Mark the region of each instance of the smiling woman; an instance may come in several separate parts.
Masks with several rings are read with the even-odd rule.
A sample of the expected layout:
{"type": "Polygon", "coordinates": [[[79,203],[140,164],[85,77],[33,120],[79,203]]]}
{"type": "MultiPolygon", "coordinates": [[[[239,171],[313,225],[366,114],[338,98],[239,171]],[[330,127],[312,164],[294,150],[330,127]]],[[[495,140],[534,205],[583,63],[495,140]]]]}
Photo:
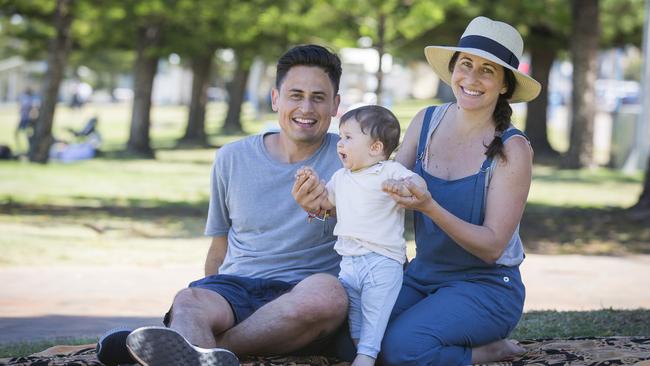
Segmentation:
{"type": "Polygon", "coordinates": [[[462,365],[502,360],[524,350],[505,339],[521,318],[525,291],[518,268],[524,257],[519,228],[531,181],[532,169],[532,150],[524,135],[511,125],[512,110],[508,103],[533,100],[540,91],[540,84],[517,69],[523,50],[523,42],[518,32],[510,25],[479,16],[468,25],[456,47],[430,46],[425,49],[427,60],[439,77],[452,87],[456,102],[427,108],[417,114],[408,128],[395,160],[412,169],[427,181],[427,189],[420,189],[412,184],[405,185],[412,195],[399,195],[397,188],[390,195],[401,206],[414,210],[416,256],[406,269],[403,287],[394,309],[383,343],[383,363],[387,365],[418,364],[462,365]]]}

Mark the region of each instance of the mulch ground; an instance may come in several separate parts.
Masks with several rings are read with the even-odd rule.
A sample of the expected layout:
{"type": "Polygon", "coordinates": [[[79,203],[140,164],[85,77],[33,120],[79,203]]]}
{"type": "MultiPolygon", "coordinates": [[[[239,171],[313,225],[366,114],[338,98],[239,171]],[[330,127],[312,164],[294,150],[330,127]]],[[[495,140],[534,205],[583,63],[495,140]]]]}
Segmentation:
{"type": "MultiPolygon", "coordinates": [[[[650,366],[650,337],[611,337],[603,338],[588,337],[584,338],[524,340],[519,342],[527,351],[523,356],[512,361],[489,364],[489,366],[519,366],[526,365],[549,366],[569,365],[574,366],[600,366],[623,365],[650,366]]],[[[62,365],[79,366],[103,365],[96,360],[94,344],[84,346],[71,346],[55,347],[31,356],[0,360],[0,365],[43,366],[58,366],[62,365]]],[[[304,357],[263,357],[242,359],[242,366],[343,366],[349,364],[335,359],[318,356],[304,357]]]]}

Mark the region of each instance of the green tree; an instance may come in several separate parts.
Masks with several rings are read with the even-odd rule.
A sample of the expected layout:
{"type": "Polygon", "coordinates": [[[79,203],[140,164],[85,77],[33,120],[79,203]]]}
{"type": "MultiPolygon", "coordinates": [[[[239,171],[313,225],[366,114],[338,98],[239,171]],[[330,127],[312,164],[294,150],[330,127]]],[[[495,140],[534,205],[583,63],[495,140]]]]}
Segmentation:
{"type": "MultiPolygon", "coordinates": [[[[644,10],[637,13],[643,13],[645,22],[643,32],[643,53],[645,57],[643,63],[641,79],[643,84],[643,92],[644,90],[642,105],[643,110],[641,112],[646,124],[648,123],[647,119],[650,114],[650,95],[648,94],[650,90],[650,67],[648,59],[650,55],[650,1],[646,0],[644,10]]],[[[643,189],[637,203],[631,208],[634,209],[645,210],[646,212],[650,212],[650,151],[648,154],[643,189]]],[[[650,132],[646,130],[646,133],[650,132]]],[[[647,124],[646,129],[648,129],[647,124]]]]}
{"type": "Polygon", "coordinates": [[[150,116],[153,81],[157,71],[159,58],[165,55],[170,51],[164,46],[168,43],[169,34],[177,24],[174,22],[179,0],[105,0],[102,4],[102,11],[95,13],[94,24],[96,31],[92,36],[92,44],[100,45],[105,48],[130,51],[134,53],[133,71],[133,91],[134,95],[129,133],[126,149],[129,153],[144,157],[154,158],[154,152],[150,144],[150,116]]]}
{"type": "Polygon", "coordinates": [[[592,165],[593,161],[593,144],[594,122],[596,111],[596,104],[595,83],[597,76],[597,57],[600,32],[599,7],[599,0],[572,0],[571,5],[572,22],[571,45],[571,56],[573,65],[572,116],[570,138],[570,146],[563,165],[568,168],[580,168],[592,165]]]}
{"type": "Polygon", "coordinates": [[[237,64],[233,77],[228,86],[229,99],[227,115],[222,130],[229,133],[234,133],[242,131],[241,118],[241,108],[252,63],[257,58],[270,62],[274,61],[291,45],[306,43],[314,43],[326,45],[345,44],[345,40],[349,43],[353,42],[350,31],[349,23],[342,22],[328,1],[321,0],[289,1],[275,1],[260,0],[249,3],[250,8],[243,7],[238,4],[238,12],[232,12],[229,16],[229,31],[246,29],[245,33],[240,31],[227,34],[228,44],[235,52],[237,64]]]}
{"type": "Polygon", "coordinates": [[[28,43],[24,50],[25,54],[29,57],[46,56],[47,62],[47,68],[41,90],[41,103],[38,117],[31,140],[28,154],[30,162],[47,163],[49,156],[49,150],[54,140],[52,134],[53,119],[57,103],[59,86],[63,78],[69,54],[72,48],[73,38],[72,29],[73,19],[78,8],[72,0],[59,0],[55,2],[34,0],[32,1],[5,1],[2,5],[3,13],[9,16],[20,16],[24,20],[14,34],[28,43]],[[39,49],[48,49],[45,55],[39,49]]]}
{"type": "MultiPolygon", "coordinates": [[[[193,75],[190,102],[188,112],[188,120],[184,134],[178,143],[194,145],[207,145],[207,136],[205,128],[206,110],[208,99],[207,91],[215,69],[215,52],[219,49],[228,47],[228,38],[230,33],[235,33],[228,28],[235,25],[228,22],[241,8],[249,6],[248,2],[242,3],[231,0],[218,0],[206,2],[197,2],[193,0],[180,0],[174,15],[175,30],[169,34],[167,47],[187,59],[193,75]]],[[[255,14],[254,9],[249,9],[251,14],[255,14]]],[[[245,34],[245,29],[237,29],[245,34]]]]}
{"type": "Polygon", "coordinates": [[[593,146],[594,120],[596,111],[595,88],[595,80],[597,76],[597,54],[599,45],[607,47],[619,46],[623,44],[639,44],[643,19],[643,3],[639,0],[616,1],[608,0],[572,0],[572,19],[571,54],[574,67],[572,100],[573,104],[570,140],[570,146],[563,165],[569,168],[580,168],[593,164],[593,146]]]}
{"type": "Polygon", "coordinates": [[[527,104],[525,131],[535,151],[535,161],[541,161],[555,160],[559,157],[559,153],[553,149],[548,140],[547,125],[547,116],[549,77],[551,68],[558,55],[567,49],[570,31],[570,4],[563,0],[528,1],[506,0],[499,3],[500,6],[494,6],[493,2],[482,0],[475,2],[481,10],[480,14],[511,24],[520,31],[524,40],[525,47],[524,51],[530,56],[530,75],[541,84],[542,90],[539,96],[527,104]]]}
{"type": "Polygon", "coordinates": [[[247,84],[252,64],[254,60],[254,56],[249,48],[240,47],[236,52],[236,67],[232,79],[227,85],[228,99],[228,106],[226,116],[222,128],[222,132],[229,133],[240,133],[244,130],[241,121],[241,111],[245,96],[247,84]]]}
{"type": "Polygon", "coordinates": [[[638,201],[632,208],[642,210],[650,210],[650,154],[648,157],[646,169],[645,173],[643,189],[638,201]]]}
{"type": "Polygon", "coordinates": [[[49,43],[48,48],[47,69],[42,91],[42,100],[39,112],[39,116],[35,126],[33,139],[29,149],[29,160],[33,162],[46,163],[49,158],[49,151],[53,142],[52,129],[54,115],[58,97],[58,93],[59,87],[64,75],[67,60],[72,44],[71,26],[74,16],[73,0],[57,0],[54,11],[53,18],[54,29],[56,33],[49,43]]]}
{"type": "Polygon", "coordinates": [[[208,101],[208,94],[207,92],[212,73],[215,48],[206,46],[205,52],[195,55],[191,58],[190,63],[193,77],[192,82],[190,103],[188,113],[188,119],[186,128],[180,142],[186,144],[207,145],[207,137],[205,129],[206,108],[208,101]]]}
{"type": "Polygon", "coordinates": [[[135,50],[135,61],[133,69],[134,83],[133,89],[134,95],[129,136],[127,143],[127,152],[147,157],[153,157],[154,153],[150,145],[150,113],[152,102],[151,98],[154,78],[157,72],[158,62],[161,55],[160,50],[162,43],[164,27],[169,11],[161,1],[152,0],[133,3],[127,8],[128,20],[134,23],[133,35],[135,50]]]}
{"type": "Polygon", "coordinates": [[[377,96],[377,103],[382,105],[383,83],[383,58],[386,53],[394,53],[401,47],[413,41],[445,20],[445,13],[447,9],[454,7],[461,7],[466,5],[467,1],[463,0],[445,0],[433,2],[424,0],[369,0],[362,2],[347,0],[337,0],[332,2],[340,15],[347,22],[358,26],[357,32],[361,36],[370,38],[372,42],[372,47],[377,50],[379,58],[378,69],[376,73],[377,86],[375,92],[377,96]]]}

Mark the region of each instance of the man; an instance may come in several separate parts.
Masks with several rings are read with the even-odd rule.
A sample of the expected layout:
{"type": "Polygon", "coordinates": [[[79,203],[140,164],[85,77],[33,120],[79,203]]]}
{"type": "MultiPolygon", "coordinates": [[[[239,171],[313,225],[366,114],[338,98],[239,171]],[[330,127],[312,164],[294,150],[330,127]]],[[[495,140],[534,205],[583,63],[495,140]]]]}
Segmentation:
{"type": "Polygon", "coordinates": [[[336,115],[339,103],[338,88],[341,72],[340,59],[321,46],[307,45],[292,48],[278,60],[276,85],[272,92],[272,105],[279,118],[280,132],[253,136],[225,146],[218,151],[212,171],[212,187],[206,234],[213,237],[205,265],[205,278],[194,282],[177,294],[164,323],[170,328],[146,327],[131,332],[127,339],[127,345],[132,355],[143,365],[237,365],[239,360],[233,354],[281,354],[299,352],[315,353],[344,321],[347,309],[347,297],[336,277],[340,258],[333,250],[334,239],[332,232],[336,220],[322,217],[308,224],[306,214],[296,202],[307,208],[320,197],[316,182],[298,182],[294,185],[296,169],[304,165],[312,166],[323,179],[328,179],[341,166],[336,153],[337,136],[327,133],[332,117],[336,115]]]}

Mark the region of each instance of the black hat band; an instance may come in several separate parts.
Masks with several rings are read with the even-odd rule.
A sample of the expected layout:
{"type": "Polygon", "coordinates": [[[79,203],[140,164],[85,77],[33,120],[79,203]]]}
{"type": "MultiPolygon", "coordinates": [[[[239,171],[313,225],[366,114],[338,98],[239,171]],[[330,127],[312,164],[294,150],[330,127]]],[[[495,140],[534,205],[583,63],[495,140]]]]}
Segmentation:
{"type": "Polygon", "coordinates": [[[517,69],[519,65],[519,60],[511,51],[499,43],[489,38],[476,35],[470,35],[460,39],[457,47],[479,49],[490,53],[515,69],[517,69]]]}

